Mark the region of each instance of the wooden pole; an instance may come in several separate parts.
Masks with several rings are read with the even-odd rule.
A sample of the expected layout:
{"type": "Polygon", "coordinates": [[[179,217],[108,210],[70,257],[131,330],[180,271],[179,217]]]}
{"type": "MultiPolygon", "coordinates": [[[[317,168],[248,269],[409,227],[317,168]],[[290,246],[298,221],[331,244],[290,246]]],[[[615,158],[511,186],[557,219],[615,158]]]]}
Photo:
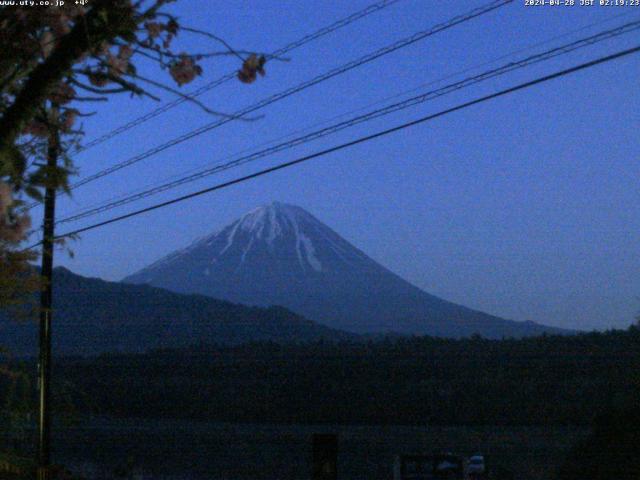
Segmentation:
{"type": "MultiPolygon", "coordinates": [[[[49,181],[45,187],[42,259],[41,273],[45,283],[41,293],[40,310],[39,353],[39,427],[38,450],[38,480],[47,480],[51,461],[50,456],[50,416],[51,349],[52,293],[52,277],[54,246],[54,236],[56,185],[49,181]]],[[[54,172],[57,165],[60,145],[57,127],[52,127],[49,138],[47,160],[48,177],[54,172]]]]}

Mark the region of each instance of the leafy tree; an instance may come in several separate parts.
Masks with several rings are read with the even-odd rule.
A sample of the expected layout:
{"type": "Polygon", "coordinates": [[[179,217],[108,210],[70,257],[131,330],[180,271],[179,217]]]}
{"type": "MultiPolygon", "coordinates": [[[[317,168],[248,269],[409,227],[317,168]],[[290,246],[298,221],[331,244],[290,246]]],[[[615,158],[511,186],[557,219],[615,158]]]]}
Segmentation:
{"type": "Polygon", "coordinates": [[[88,114],[87,105],[105,101],[112,95],[124,94],[159,99],[155,92],[159,90],[178,95],[213,114],[218,114],[172,86],[140,73],[140,66],[157,68],[179,87],[191,82],[203,72],[200,62],[221,55],[235,55],[242,61],[237,76],[244,83],[254,82],[257,73],[263,75],[266,57],[252,52],[236,51],[216,35],[182,25],[175,16],[167,12],[167,5],[176,0],[92,0],[85,7],[68,2],[62,7],[41,7],[1,6],[0,14],[0,307],[16,304],[22,292],[33,290],[38,284],[29,276],[27,263],[33,256],[17,249],[30,227],[25,198],[42,199],[42,190],[48,186],[68,193],[68,178],[75,171],[69,152],[79,145],[83,132],[77,119],[88,114]],[[225,48],[191,55],[174,49],[175,38],[181,33],[201,36],[225,48]],[[63,160],[54,168],[47,166],[45,160],[53,144],[63,160]]]}
{"type": "Polygon", "coordinates": [[[37,280],[31,273],[27,262],[34,258],[30,252],[23,252],[16,249],[30,225],[30,218],[25,214],[19,214],[14,209],[14,201],[10,187],[5,183],[0,182],[0,306],[9,307],[17,307],[24,302],[24,292],[33,291],[37,286],[37,280]]]}

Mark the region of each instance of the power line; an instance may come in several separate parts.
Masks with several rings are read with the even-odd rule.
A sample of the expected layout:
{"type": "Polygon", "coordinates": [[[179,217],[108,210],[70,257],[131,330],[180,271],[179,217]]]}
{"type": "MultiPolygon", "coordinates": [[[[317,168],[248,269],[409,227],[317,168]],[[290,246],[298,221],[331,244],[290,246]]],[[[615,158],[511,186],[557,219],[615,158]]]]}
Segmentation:
{"type": "Polygon", "coordinates": [[[210,168],[183,177],[178,179],[152,188],[81,212],[62,219],[58,223],[67,223],[98,214],[151,196],[206,177],[256,160],[312,141],[365,122],[408,108],[504,74],[569,53],[578,49],[634,31],[640,28],[640,20],[637,20],[552,49],[519,60],[513,61],[499,67],[439,88],[352,118],[276,145],[210,168]]]}
{"type": "MultiPolygon", "coordinates": [[[[344,143],[324,150],[241,177],[225,182],[164,202],[84,227],[56,236],[56,240],[72,236],[133,217],[199,196],[256,178],[320,157],[411,127],[484,102],[558,78],[636,53],[640,52],[640,45],[606,56],[526,82],[504,90],[472,100],[427,116],[344,143]]],[[[41,243],[39,242],[24,250],[33,248],[41,243]]]]}
{"type": "MultiPolygon", "coordinates": [[[[271,57],[278,57],[326,35],[351,24],[371,14],[384,9],[400,1],[401,0],[384,0],[372,4],[350,15],[284,46],[268,55],[271,57]]],[[[87,150],[93,147],[119,135],[164,113],[188,101],[186,98],[178,98],[159,107],[77,148],[73,153],[76,154],[87,150]]],[[[236,78],[238,70],[234,70],[208,83],[188,94],[188,97],[194,98],[214,89],[220,85],[236,78]]]]}
{"type": "Polygon", "coordinates": [[[233,117],[238,117],[246,115],[334,77],[347,72],[362,65],[431,36],[499,8],[513,2],[515,0],[495,0],[483,6],[474,9],[464,14],[456,16],[444,23],[439,24],[427,30],[422,31],[366,55],[295,86],[265,98],[257,103],[235,112],[232,116],[214,121],[128,159],[118,163],[71,185],[69,189],[74,189],[139,162],[171,147],[221,126],[231,121],[233,117]]]}
{"type": "MultiPolygon", "coordinates": [[[[605,23],[609,23],[623,16],[629,16],[629,12],[623,12],[563,33],[509,52],[491,60],[480,63],[446,75],[435,80],[430,81],[408,90],[375,101],[365,105],[315,123],[253,146],[245,148],[233,154],[227,155],[223,159],[232,159],[243,153],[252,151],[256,148],[269,145],[301,133],[310,131],[314,128],[365,110],[369,108],[412,93],[429,86],[441,83],[446,80],[457,76],[497,62],[515,55],[572,35],[605,23]]],[[[181,179],[185,175],[199,173],[204,166],[200,166],[188,170],[181,174],[175,174],[152,185],[147,185],[124,194],[113,196],[101,202],[97,202],[77,210],[72,215],[80,214],[90,209],[98,208],[110,203],[126,199],[135,195],[142,194],[148,190],[172,181],[181,179]]],[[[213,166],[213,161],[208,163],[213,166]]]]}
{"type": "Polygon", "coordinates": [[[336,132],[360,123],[410,107],[480,82],[566,53],[640,28],[640,21],[636,21],[548,51],[519,61],[512,62],[501,67],[406,100],[374,111],[317,131],[240,158],[161,185],[79,213],[63,219],[58,223],[65,223],[97,214],[167,190],[243,164],[266,156],[336,132]]]}
{"type": "MultiPolygon", "coordinates": [[[[77,154],[106,141],[168,111],[192,98],[198,97],[224,83],[237,77],[237,69],[212,81],[187,95],[188,99],[183,97],[176,99],[101,136],[75,149],[71,154],[77,154]]],[[[383,0],[372,4],[350,15],[284,46],[270,54],[270,57],[278,57],[315,40],[351,24],[362,18],[399,2],[401,0],[383,0]]],[[[28,210],[36,207],[40,202],[36,201],[27,205],[28,210]]]]}

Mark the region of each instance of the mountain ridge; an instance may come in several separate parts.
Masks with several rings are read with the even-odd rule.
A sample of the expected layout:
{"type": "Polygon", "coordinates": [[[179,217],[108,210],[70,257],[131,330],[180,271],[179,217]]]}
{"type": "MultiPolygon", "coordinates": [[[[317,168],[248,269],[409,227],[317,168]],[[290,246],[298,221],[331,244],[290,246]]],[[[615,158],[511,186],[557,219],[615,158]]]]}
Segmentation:
{"type": "MultiPolygon", "coordinates": [[[[335,330],[308,320],[280,306],[265,308],[245,306],[200,295],[183,295],[147,285],[133,285],[80,276],[63,267],[58,267],[54,269],[53,309],[53,349],[59,354],[89,356],[104,353],[139,353],[158,348],[181,348],[201,344],[219,344],[230,345],[262,341],[284,343],[324,340],[338,341],[355,339],[355,335],[335,330]]],[[[15,321],[0,313],[0,343],[16,355],[33,355],[37,348],[38,324],[34,321],[15,321]]]]}

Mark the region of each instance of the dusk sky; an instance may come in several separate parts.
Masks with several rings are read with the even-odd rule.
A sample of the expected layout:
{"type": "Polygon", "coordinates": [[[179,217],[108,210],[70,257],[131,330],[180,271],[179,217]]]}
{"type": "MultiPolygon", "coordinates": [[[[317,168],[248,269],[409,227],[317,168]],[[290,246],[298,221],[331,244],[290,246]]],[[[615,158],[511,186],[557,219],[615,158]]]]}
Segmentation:
{"type": "MultiPolygon", "coordinates": [[[[168,253],[222,227],[253,208],[275,200],[300,205],[381,264],[435,296],[506,318],[580,329],[626,328],[640,309],[640,88],[640,54],[636,54],[439,118],[431,122],[232,187],[82,234],[72,245],[74,259],[59,251],[55,262],[83,275],[119,280],[168,253]]],[[[384,105],[388,97],[404,98],[639,18],[640,7],[524,7],[524,0],[516,2],[440,33],[264,108],[261,119],[250,122],[234,121],[74,191],[73,197],[59,199],[58,219],[116,197],[226,160],[241,151],[253,151],[276,139],[313,126],[330,124],[334,117],[384,105]],[[486,65],[499,57],[523,49],[527,50],[486,65]]],[[[489,0],[403,0],[286,55],[291,60],[267,62],[267,75],[249,86],[232,80],[200,98],[213,109],[230,113],[354,59],[484,4],[489,0]]],[[[238,49],[269,52],[365,7],[374,0],[249,0],[245,1],[181,0],[171,5],[183,24],[214,33],[238,49]]],[[[429,114],[545,74],[637,45],[640,37],[637,31],[445,96],[438,99],[85,220],[58,226],[58,234],[227,180],[429,114]]],[[[76,156],[80,179],[216,119],[189,102],[124,134],[76,156]]],[[[95,108],[99,114],[84,121],[87,142],[159,106],[155,101],[124,96],[95,108]]],[[[239,67],[239,59],[228,56],[203,61],[204,75],[182,90],[189,91],[239,67]]],[[[182,32],[178,40],[189,53],[222,49],[214,41],[182,32]]],[[[170,83],[168,73],[144,68],[146,74],[170,83]]],[[[162,91],[163,101],[175,98],[162,91]]]]}

